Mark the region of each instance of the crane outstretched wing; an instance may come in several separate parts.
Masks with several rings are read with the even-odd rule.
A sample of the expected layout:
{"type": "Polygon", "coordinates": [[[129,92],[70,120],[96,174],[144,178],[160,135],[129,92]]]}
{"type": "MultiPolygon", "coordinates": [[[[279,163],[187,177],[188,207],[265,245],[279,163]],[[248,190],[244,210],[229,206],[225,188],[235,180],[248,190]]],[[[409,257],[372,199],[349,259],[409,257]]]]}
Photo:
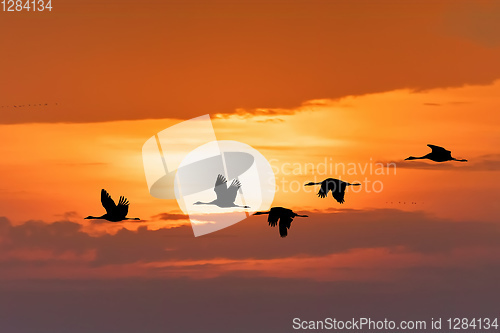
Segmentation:
{"type": "Polygon", "coordinates": [[[323,198],[327,197],[328,193],[328,192],[330,189],[328,183],[330,182],[326,181],[322,181],[320,189],[317,195],[321,198],[323,198]]]}
{"type": "Polygon", "coordinates": [[[227,181],[225,177],[220,174],[219,174],[217,178],[215,183],[214,190],[217,196],[217,198],[223,198],[227,189],[226,185],[227,181]]]}
{"type": "Polygon", "coordinates": [[[231,184],[227,189],[227,194],[226,192],[227,197],[226,198],[228,202],[234,202],[235,199],[238,191],[241,186],[241,183],[236,179],[234,179],[231,184]]]}
{"type": "Polygon", "coordinates": [[[289,216],[283,216],[280,218],[279,225],[279,232],[281,237],[286,237],[287,235],[287,229],[289,229],[291,225],[293,218],[289,216]]]}
{"type": "Polygon", "coordinates": [[[447,153],[451,154],[451,152],[442,147],[430,144],[426,145],[432,149],[432,152],[439,153],[447,153]]]}
{"type": "Polygon", "coordinates": [[[281,216],[271,209],[270,213],[269,211],[268,220],[269,226],[274,227],[276,226],[280,217],[281,216]]]}
{"type": "Polygon", "coordinates": [[[102,205],[105,209],[107,213],[107,214],[111,214],[115,211],[116,207],[116,205],[114,201],[110,196],[108,192],[104,189],[102,189],[101,192],[101,201],[102,205]]]}
{"type": "Polygon", "coordinates": [[[124,219],[128,213],[129,203],[129,202],[125,197],[121,196],[118,204],[116,208],[117,216],[118,216],[124,219]]]}
{"type": "Polygon", "coordinates": [[[342,182],[337,190],[335,191],[332,190],[332,196],[341,204],[345,202],[344,198],[345,192],[347,186],[346,183],[342,182]]]}
{"type": "Polygon", "coordinates": [[[327,197],[329,191],[332,191],[332,195],[337,189],[338,185],[336,180],[330,178],[325,180],[321,183],[321,187],[317,195],[321,198],[323,198],[327,197]]]}

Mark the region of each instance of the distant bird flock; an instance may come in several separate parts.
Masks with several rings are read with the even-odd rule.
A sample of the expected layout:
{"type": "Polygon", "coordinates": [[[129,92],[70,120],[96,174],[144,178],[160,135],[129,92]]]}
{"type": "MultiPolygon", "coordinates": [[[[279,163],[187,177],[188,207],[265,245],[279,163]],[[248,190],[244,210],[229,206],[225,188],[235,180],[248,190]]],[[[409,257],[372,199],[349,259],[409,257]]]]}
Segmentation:
{"type": "MultiPolygon", "coordinates": [[[[15,108],[32,107],[43,107],[52,105],[53,104],[45,103],[37,103],[33,104],[24,104],[8,105],[4,105],[0,106],[2,108],[7,108],[11,107],[15,108]]],[[[54,105],[58,106],[58,103],[54,103],[54,105]]]]}
{"type": "MultiPolygon", "coordinates": [[[[227,181],[225,177],[219,174],[216,179],[214,189],[217,198],[210,202],[195,202],[194,205],[214,205],[223,208],[237,207],[246,209],[251,207],[245,205],[241,206],[235,204],[235,200],[239,190],[242,186],[238,179],[233,179],[231,185],[227,186],[227,181]]],[[[126,220],[141,220],[138,218],[127,218],[129,203],[125,197],[121,196],[117,206],[106,190],[101,189],[101,202],[107,213],[99,217],[89,216],[84,219],[100,219],[112,222],[118,222],[126,220]]],[[[274,227],[278,224],[279,233],[281,237],[287,237],[292,222],[295,217],[309,217],[306,215],[300,215],[287,208],[279,207],[272,207],[268,212],[257,212],[253,215],[268,215],[268,219],[269,226],[274,227]]],[[[308,182],[303,186],[312,186],[321,185],[317,195],[320,198],[326,198],[329,192],[336,201],[342,205],[345,201],[345,192],[348,186],[360,186],[360,183],[350,183],[333,178],[328,178],[320,182],[308,182]]],[[[456,159],[451,156],[451,152],[442,147],[430,144],[428,144],[432,151],[424,156],[418,157],[409,156],[406,160],[428,159],[435,162],[455,161],[464,162],[468,161],[465,159],[456,159]]],[[[416,204],[416,202],[411,202],[411,204],[416,204]]]]}

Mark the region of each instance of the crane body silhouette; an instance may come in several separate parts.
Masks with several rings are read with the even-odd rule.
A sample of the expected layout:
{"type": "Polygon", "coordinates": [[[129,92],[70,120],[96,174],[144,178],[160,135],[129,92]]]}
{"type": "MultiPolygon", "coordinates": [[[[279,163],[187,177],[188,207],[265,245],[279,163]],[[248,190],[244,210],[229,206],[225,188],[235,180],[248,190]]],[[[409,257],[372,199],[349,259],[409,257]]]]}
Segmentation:
{"type": "Polygon", "coordinates": [[[128,213],[129,204],[128,200],[124,197],[120,195],[119,201],[117,206],[114,201],[106,190],[102,189],[101,192],[101,202],[107,213],[99,217],[89,216],[84,219],[103,219],[112,222],[117,222],[125,220],[141,220],[138,218],[127,218],[126,216],[128,213]]]}
{"type": "Polygon", "coordinates": [[[321,185],[319,192],[317,193],[318,197],[323,198],[327,197],[329,191],[331,191],[333,198],[341,204],[345,202],[344,197],[347,186],[358,186],[362,184],[358,183],[350,183],[342,181],[338,179],[328,178],[319,183],[311,182],[304,185],[305,186],[321,185]]]}
{"type": "Polygon", "coordinates": [[[281,207],[273,207],[267,212],[257,212],[253,214],[258,215],[268,214],[268,220],[269,226],[274,227],[279,223],[279,233],[282,238],[286,237],[288,233],[287,231],[290,227],[294,217],[309,217],[306,215],[300,215],[296,213],[289,209],[281,207]]]}
{"type": "Polygon", "coordinates": [[[454,158],[451,156],[451,152],[442,147],[430,144],[426,145],[431,148],[431,152],[423,156],[419,157],[415,157],[411,156],[405,159],[406,160],[427,159],[437,162],[453,161],[466,162],[468,161],[465,159],[458,159],[454,158]]]}
{"type": "Polygon", "coordinates": [[[239,207],[242,208],[251,208],[248,206],[239,206],[234,203],[237,194],[242,184],[236,179],[234,179],[229,187],[227,187],[227,181],[225,177],[219,174],[216,180],[214,188],[217,198],[210,202],[195,202],[194,205],[215,205],[221,208],[239,207]]]}

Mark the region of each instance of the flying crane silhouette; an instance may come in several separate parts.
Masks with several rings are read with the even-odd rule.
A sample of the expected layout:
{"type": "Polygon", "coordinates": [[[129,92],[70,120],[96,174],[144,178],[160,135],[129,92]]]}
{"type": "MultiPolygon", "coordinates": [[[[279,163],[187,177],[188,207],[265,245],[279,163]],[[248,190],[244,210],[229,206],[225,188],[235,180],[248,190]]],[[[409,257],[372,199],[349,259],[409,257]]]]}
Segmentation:
{"type": "Polygon", "coordinates": [[[296,213],[289,209],[281,207],[273,207],[267,212],[257,212],[253,215],[258,215],[269,214],[268,218],[269,226],[274,227],[279,223],[279,232],[281,237],[283,238],[287,236],[287,231],[290,227],[294,217],[309,217],[306,215],[300,215],[296,213]]]}
{"type": "Polygon", "coordinates": [[[344,197],[347,186],[358,186],[362,184],[358,183],[349,183],[336,179],[332,178],[328,178],[319,183],[309,182],[303,186],[322,185],[318,193],[317,192],[318,197],[323,198],[327,197],[329,191],[331,191],[333,198],[341,204],[345,202],[344,197]]]}
{"type": "Polygon", "coordinates": [[[415,157],[411,156],[405,159],[406,160],[424,159],[428,159],[436,162],[453,161],[467,162],[467,160],[465,159],[458,159],[454,158],[451,156],[451,152],[442,147],[430,144],[426,145],[432,149],[432,151],[431,152],[423,156],[419,157],[415,157]]]}
{"type": "Polygon", "coordinates": [[[125,197],[121,196],[120,197],[118,205],[116,205],[114,201],[106,190],[102,189],[101,192],[101,202],[107,213],[99,217],[89,216],[84,219],[102,219],[107,220],[113,222],[117,222],[125,220],[141,220],[138,218],[127,218],[126,215],[128,214],[129,202],[125,197]]]}
{"type": "Polygon", "coordinates": [[[251,208],[248,206],[239,206],[234,203],[237,194],[242,184],[236,179],[234,179],[229,187],[227,187],[227,181],[225,177],[219,174],[216,180],[214,188],[217,198],[210,202],[200,202],[200,201],[193,203],[196,205],[215,205],[221,208],[237,207],[244,208],[251,208]]]}

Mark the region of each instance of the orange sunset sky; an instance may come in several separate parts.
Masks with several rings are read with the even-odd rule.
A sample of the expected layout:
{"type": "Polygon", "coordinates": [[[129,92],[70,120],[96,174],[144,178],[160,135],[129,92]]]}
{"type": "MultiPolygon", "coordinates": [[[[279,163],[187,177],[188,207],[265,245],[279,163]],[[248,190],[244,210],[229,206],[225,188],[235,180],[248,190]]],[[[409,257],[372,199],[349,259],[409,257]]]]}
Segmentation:
{"type": "Polygon", "coordinates": [[[0,316],[9,332],[288,332],[294,317],[317,319],[335,315],[347,318],[364,316],[412,319],[451,315],[498,316],[500,180],[500,3],[496,1],[304,1],[200,1],[92,1],[71,0],[54,2],[52,12],[0,12],[0,141],[0,316]],[[266,217],[252,217],[216,233],[195,238],[188,219],[173,200],[156,199],[149,194],[142,163],[142,146],[148,138],[171,125],[209,113],[218,140],[237,140],[255,148],[266,157],[275,171],[277,186],[273,206],[285,206],[310,217],[295,219],[285,239],[267,225],[266,217]],[[121,194],[130,200],[129,216],[142,218],[142,222],[98,222],[82,218],[104,214],[99,198],[102,187],[117,201],[121,194]],[[347,190],[345,204],[315,196],[318,189],[302,185],[330,177],[364,184],[359,188],[347,190]],[[422,156],[431,151],[426,144],[441,145],[466,162],[403,161],[408,156],[422,156]]]}

